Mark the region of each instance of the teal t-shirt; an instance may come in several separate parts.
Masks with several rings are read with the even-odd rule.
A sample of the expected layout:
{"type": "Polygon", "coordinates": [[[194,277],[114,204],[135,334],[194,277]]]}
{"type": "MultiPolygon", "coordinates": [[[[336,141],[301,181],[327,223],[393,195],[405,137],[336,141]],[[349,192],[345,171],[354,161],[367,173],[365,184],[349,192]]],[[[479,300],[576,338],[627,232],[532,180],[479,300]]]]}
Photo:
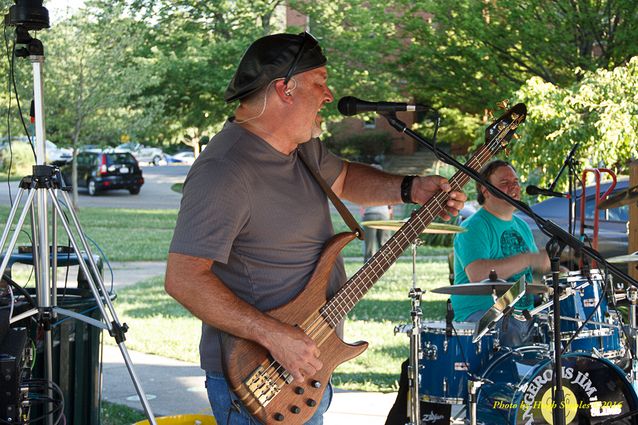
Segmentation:
{"type": "MultiPolygon", "coordinates": [[[[527,252],[538,252],[529,226],[521,219],[515,216],[509,221],[502,220],[482,208],[460,225],[466,228],[467,232],[457,234],[454,241],[454,285],[470,282],[464,269],[475,260],[504,258],[527,252]]],[[[456,321],[465,321],[471,314],[489,309],[493,304],[493,299],[491,295],[452,295],[451,299],[456,321]]],[[[523,274],[527,282],[532,283],[532,269],[529,267],[512,276],[497,276],[510,282],[518,281],[523,274]]],[[[515,310],[533,309],[534,296],[526,293],[515,305],[515,310]]]]}

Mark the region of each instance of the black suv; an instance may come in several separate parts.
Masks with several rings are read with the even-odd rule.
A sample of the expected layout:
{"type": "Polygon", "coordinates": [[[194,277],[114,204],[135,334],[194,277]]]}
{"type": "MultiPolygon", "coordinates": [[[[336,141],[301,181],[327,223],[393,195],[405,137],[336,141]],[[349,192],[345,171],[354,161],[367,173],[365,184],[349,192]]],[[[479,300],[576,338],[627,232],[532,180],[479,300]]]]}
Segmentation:
{"type": "MultiPolygon", "coordinates": [[[[77,183],[78,187],[87,187],[89,195],[94,196],[103,191],[117,189],[128,189],[130,193],[134,195],[139,194],[141,187],[144,183],[141,170],[136,159],[130,153],[118,152],[99,151],[82,151],[76,156],[78,177],[77,183]]],[[[71,162],[60,169],[66,182],[71,182],[72,166],[71,162]]]]}

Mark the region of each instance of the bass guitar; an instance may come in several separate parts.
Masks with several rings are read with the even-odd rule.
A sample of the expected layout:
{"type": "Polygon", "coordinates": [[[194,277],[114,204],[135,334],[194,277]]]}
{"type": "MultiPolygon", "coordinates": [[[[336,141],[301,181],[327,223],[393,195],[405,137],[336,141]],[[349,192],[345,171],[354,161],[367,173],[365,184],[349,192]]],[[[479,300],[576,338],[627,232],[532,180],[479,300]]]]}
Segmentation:
{"type": "MultiPolygon", "coordinates": [[[[352,276],[332,298],[327,298],[328,281],[334,264],[342,248],[356,236],[349,232],[336,235],[326,243],[312,276],[301,293],[288,303],[266,313],[285,323],[298,327],[314,340],[320,350],[323,368],[314,375],[305,378],[304,383],[293,382],[292,376],[272,358],[267,350],[254,342],[225,334],[222,338],[222,359],[225,375],[232,390],[251,414],[258,420],[266,425],[282,423],[300,425],[310,419],[316,410],[334,369],[340,364],[361,354],[368,347],[366,341],[350,344],[344,342],[335,334],[335,329],[347,314],[418,236],[445,208],[449,194],[439,191],[411,217],[365,265],[352,276]]],[[[472,156],[466,165],[478,171],[489,159],[506,146],[517,128],[526,118],[526,108],[524,104],[517,104],[505,113],[485,130],[485,142],[472,156]]],[[[459,171],[449,181],[453,189],[459,191],[469,180],[468,176],[459,171]]]]}

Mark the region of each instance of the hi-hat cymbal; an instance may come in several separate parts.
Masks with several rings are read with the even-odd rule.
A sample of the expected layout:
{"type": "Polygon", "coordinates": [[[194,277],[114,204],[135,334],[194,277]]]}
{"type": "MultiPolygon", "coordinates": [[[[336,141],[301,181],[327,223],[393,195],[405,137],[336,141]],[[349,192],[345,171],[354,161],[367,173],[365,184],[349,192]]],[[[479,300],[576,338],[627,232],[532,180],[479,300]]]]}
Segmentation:
{"type": "Polygon", "coordinates": [[[612,257],[607,259],[608,262],[613,263],[621,263],[634,262],[638,261],[638,251],[631,254],[612,257]]]}
{"type": "Polygon", "coordinates": [[[614,208],[633,203],[634,202],[638,202],[638,185],[619,192],[609,197],[605,200],[599,204],[599,209],[607,209],[614,208]]]}
{"type": "MultiPolygon", "coordinates": [[[[434,234],[449,234],[465,232],[465,228],[455,225],[443,223],[430,223],[421,233],[434,234]]],[[[405,224],[407,220],[378,220],[376,221],[364,221],[360,224],[364,226],[376,229],[389,230],[393,230],[395,231],[399,229],[405,224]]]]}
{"type": "MultiPolygon", "coordinates": [[[[490,295],[494,290],[497,296],[500,296],[509,290],[514,284],[509,282],[481,282],[479,283],[467,283],[441,287],[431,290],[431,292],[450,295],[490,295]]],[[[548,286],[540,284],[526,284],[526,293],[537,294],[545,293],[551,291],[548,286]]]]}

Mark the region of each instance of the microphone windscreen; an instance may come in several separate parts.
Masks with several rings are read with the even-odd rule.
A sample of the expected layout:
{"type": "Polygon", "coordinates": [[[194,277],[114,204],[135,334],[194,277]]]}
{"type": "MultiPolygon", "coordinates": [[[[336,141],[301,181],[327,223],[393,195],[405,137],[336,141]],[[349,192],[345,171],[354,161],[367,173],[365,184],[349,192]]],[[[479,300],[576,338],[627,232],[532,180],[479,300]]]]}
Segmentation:
{"type": "Polygon", "coordinates": [[[531,185],[526,187],[526,193],[529,195],[535,195],[537,194],[536,187],[531,185]]]}
{"type": "Polygon", "coordinates": [[[354,97],[350,96],[345,96],[347,97],[343,97],[339,100],[337,108],[341,114],[347,116],[351,116],[357,114],[357,110],[356,106],[359,100],[354,97]]]}

